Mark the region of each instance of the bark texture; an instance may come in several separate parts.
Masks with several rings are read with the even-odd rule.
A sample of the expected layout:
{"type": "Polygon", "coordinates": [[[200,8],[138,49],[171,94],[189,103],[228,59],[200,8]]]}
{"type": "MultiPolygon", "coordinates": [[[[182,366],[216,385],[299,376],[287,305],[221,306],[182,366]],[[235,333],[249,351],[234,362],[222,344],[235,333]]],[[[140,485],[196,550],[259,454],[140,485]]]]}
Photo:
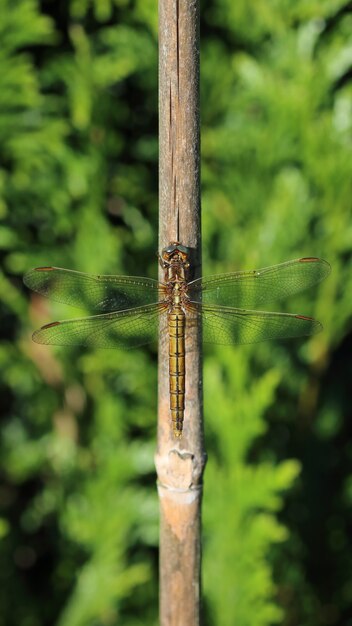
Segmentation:
{"type": "MultiPolygon", "coordinates": [[[[166,327],[161,328],[159,350],[159,390],[158,445],[156,459],[160,505],[160,626],[197,626],[200,622],[200,573],[201,553],[200,546],[202,479],[205,463],[202,410],[201,327],[186,328],[186,386],[184,431],[181,439],[175,439],[172,432],[169,402],[168,341],[166,327]]],[[[191,249],[192,279],[200,275],[201,261],[200,218],[199,61],[199,0],[159,0],[159,216],[159,245],[160,249],[175,241],[191,249]]]]}

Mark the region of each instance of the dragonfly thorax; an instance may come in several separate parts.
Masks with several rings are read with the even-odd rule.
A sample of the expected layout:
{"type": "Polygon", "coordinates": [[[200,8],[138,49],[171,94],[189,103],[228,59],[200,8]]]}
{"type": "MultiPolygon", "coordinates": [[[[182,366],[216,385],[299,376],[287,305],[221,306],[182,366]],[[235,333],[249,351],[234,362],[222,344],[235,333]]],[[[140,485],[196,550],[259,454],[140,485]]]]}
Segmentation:
{"type": "Polygon", "coordinates": [[[188,279],[188,270],[190,266],[189,259],[189,249],[177,243],[173,243],[162,250],[160,257],[160,262],[161,266],[165,271],[164,279],[166,283],[185,283],[188,279]]]}

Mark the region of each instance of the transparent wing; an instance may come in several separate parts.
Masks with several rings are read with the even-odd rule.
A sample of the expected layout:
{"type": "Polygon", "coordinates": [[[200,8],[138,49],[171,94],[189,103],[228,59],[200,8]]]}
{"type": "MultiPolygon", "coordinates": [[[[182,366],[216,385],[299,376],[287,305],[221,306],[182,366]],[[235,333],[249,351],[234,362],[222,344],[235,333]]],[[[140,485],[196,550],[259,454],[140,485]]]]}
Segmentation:
{"type": "Polygon", "coordinates": [[[227,344],[244,344],[260,342],[266,340],[291,338],[314,334],[322,330],[322,326],[320,322],[312,318],[300,315],[246,310],[206,305],[188,305],[189,314],[187,318],[189,325],[197,318],[201,317],[203,332],[203,341],[208,343],[227,344]]]}
{"type": "Polygon", "coordinates": [[[127,309],[158,302],[161,285],[156,281],[150,278],[101,275],[95,276],[71,270],[53,267],[43,267],[30,270],[24,277],[24,283],[33,290],[54,300],[77,307],[87,306],[90,310],[98,312],[109,312],[127,309]]]}
{"type": "Polygon", "coordinates": [[[255,308],[269,302],[287,297],[311,286],[323,280],[329,273],[331,269],[329,263],[321,259],[310,257],[290,261],[277,265],[257,270],[203,277],[189,283],[189,294],[192,301],[223,306],[230,306],[255,308]]]}
{"type": "Polygon", "coordinates": [[[159,315],[167,309],[164,304],[154,304],[143,307],[112,313],[51,323],[44,326],[33,334],[33,340],[38,343],[45,344],[110,348],[131,348],[144,345],[156,339],[159,325],[159,315]]]}

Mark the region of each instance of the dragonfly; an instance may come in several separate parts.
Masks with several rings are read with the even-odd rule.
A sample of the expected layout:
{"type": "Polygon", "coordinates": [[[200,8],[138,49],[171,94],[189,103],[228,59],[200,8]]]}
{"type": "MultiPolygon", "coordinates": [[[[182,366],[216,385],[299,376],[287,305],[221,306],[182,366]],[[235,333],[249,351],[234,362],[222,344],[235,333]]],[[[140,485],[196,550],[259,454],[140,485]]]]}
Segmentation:
{"type": "Polygon", "coordinates": [[[198,278],[191,280],[191,249],[177,242],[172,242],[162,250],[158,258],[164,274],[162,283],[151,278],[111,275],[92,275],[58,267],[40,267],[30,270],[24,277],[25,284],[31,289],[54,300],[76,307],[86,306],[95,315],[48,323],[33,333],[33,340],[41,344],[111,348],[131,348],[141,346],[156,339],[161,327],[168,333],[170,410],[174,437],[182,437],[185,406],[185,361],[187,330],[197,324],[202,326],[203,342],[223,344],[243,344],[313,335],[323,329],[320,322],[305,315],[261,310],[267,303],[291,296],[322,281],[332,269],[327,261],[314,257],[304,257],[257,270],[241,271],[198,278]],[[159,325],[164,316],[165,324],[159,325]]]}

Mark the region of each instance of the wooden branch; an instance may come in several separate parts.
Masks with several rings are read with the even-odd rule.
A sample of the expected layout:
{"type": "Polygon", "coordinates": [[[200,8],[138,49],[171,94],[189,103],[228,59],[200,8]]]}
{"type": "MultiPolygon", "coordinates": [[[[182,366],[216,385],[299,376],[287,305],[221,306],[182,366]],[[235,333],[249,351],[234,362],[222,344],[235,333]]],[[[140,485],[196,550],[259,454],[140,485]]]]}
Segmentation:
{"type": "MultiPolygon", "coordinates": [[[[202,479],[206,458],[204,449],[202,411],[201,328],[186,326],[186,386],[184,430],[182,438],[175,439],[172,432],[169,402],[168,341],[166,327],[161,328],[159,350],[159,391],[158,446],[155,462],[158,476],[158,486],[160,505],[160,626],[197,626],[200,622],[200,574],[201,552],[200,546],[202,479]]],[[[159,0],[159,143],[160,147],[159,176],[159,250],[174,241],[192,249],[191,260],[194,277],[200,276],[201,263],[200,210],[199,71],[199,0],[159,0]]]]}

